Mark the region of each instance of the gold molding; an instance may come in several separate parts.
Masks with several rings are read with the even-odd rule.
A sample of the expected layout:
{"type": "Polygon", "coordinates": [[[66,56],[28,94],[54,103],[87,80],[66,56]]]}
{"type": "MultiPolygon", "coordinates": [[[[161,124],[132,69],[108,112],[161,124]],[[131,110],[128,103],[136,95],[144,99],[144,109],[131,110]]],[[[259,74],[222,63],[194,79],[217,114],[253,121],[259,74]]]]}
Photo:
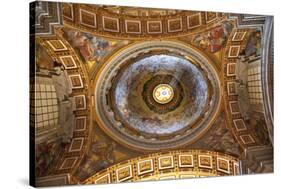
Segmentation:
{"type": "Polygon", "coordinates": [[[83,181],[82,184],[100,184],[122,182],[131,182],[153,180],[157,180],[176,179],[197,177],[216,176],[223,176],[238,175],[242,173],[236,172],[239,168],[239,159],[230,155],[218,152],[213,151],[199,150],[179,150],[177,151],[172,151],[165,153],[155,153],[151,154],[141,157],[134,158],[111,166],[91,176],[83,181]],[[181,166],[181,156],[188,156],[192,157],[192,166],[186,167],[181,166]],[[149,164],[153,167],[148,171],[144,172],[139,172],[140,166],[140,162],[149,162],[148,161],[153,163],[149,164]],[[211,165],[209,166],[202,166],[207,163],[199,158],[201,157],[208,157],[211,161],[207,162],[211,165]],[[96,182],[105,177],[109,178],[101,182],[96,182]],[[118,175],[121,169],[123,170],[121,175],[118,175]],[[166,160],[162,166],[162,159],[166,160]],[[225,161],[221,164],[217,163],[220,161],[225,161]],[[123,180],[117,179],[121,176],[123,180]]]}

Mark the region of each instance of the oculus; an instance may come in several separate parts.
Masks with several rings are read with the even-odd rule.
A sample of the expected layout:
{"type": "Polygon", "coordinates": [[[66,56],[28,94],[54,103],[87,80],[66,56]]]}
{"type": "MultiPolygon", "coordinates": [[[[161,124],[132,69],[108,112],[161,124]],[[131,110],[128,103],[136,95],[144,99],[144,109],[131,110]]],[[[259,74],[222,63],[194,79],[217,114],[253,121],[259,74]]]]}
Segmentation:
{"type": "Polygon", "coordinates": [[[169,102],[173,99],[174,95],[173,89],[170,85],[166,84],[160,84],[156,86],[153,91],[153,97],[155,101],[161,104],[165,104],[169,102]]]}
{"type": "Polygon", "coordinates": [[[160,114],[164,114],[172,111],[176,109],[180,106],[180,104],[184,98],[185,97],[183,88],[178,80],[174,76],[166,74],[160,74],[154,76],[146,82],[145,83],[142,88],[142,94],[143,100],[148,108],[155,113],[160,114]],[[168,88],[166,89],[172,91],[170,92],[166,91],[167,93],[161,89],[164,89],[163,87],[161,88],[161,86],[168,88]],[[159,93],[160,92],[165,94],[161,94],[157,93],[157,89],[159,93]],[[169,94],[169,98],[165,99],[169,94]]]}

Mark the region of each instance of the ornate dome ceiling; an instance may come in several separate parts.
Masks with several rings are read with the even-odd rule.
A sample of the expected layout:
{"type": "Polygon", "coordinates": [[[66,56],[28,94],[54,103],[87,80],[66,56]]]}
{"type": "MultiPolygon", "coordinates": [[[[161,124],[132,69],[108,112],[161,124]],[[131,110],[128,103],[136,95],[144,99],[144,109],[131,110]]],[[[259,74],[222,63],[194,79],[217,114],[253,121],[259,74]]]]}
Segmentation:
{"type": "Polygon", "coordinates": [[[34,59],[33,71],[36,78],[30,79],[37,85],[31,86],[31,119],[35,120],[31,127],[36,139],[36,182],[38,186],[93,183],[98,184],[152,179],[181,178],[187,174],[195,176],[210,176],[273,172],[273,73],[273,18],[269,16],[237,14],[214,12],[158,9],[49,2],[34,3],[31,10],[39,12],[31,17],[34,23],[31,31],[35,31],[35,35],[31,35],[31,41],[36,41],[34,59]]]}
{"type": "Polygon", "coordinates": [[[155,135],[171,134],[187,127],[191,127],[197,118],[204,113],[204,108],[207,104],[208,90],[208,86],[204,77],[200,71],[192,64],[187,60],[173,56],[160,54],[161,55],[153,55],[142,59],[128,66],[123,72],[119,73],[114,83],[114,88],[111,92],[113,99],[112,107],[115,113],[120,115],[115,117],[123,123],[139,132],[143,132],[155,135]]]}
{"type": "Polygon", "coordinates": [[[96,81],[96,96],[95,100],[97,113],[101,127],[113,138],[122,143],[135,149],[146,150],[164,149],[177,147],[191,142],[201,134],[207,130],[218,109],[220,98],[220,94],[219,81],[215,71],[212,67],[212,63],[201,54],[189,47],[176,42],[164,41],[153,41],[135,45],[123,50],[107,62],[106,66],[100,70],[98,79],[96,81]]]}

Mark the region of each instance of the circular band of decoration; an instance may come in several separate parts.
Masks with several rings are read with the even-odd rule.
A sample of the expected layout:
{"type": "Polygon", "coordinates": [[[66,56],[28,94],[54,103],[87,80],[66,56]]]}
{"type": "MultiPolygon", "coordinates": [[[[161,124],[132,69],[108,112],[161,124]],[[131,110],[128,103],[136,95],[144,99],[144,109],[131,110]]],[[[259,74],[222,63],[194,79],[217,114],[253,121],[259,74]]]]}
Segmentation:
{"type": "Polygon", "coordinates": [[[150,181],[172,179],[176,179],[196,177],[217,176],[224,176],[237,175],[241,174],[240,172],[239,159],[229,155],[212,151],[190,150],[185,151],[174,151],[171,153],[166,153],[158,154],[160,153],[151,154],[148,156],[135,158],[112,166],[95,174],[83,182],[85,184],[101,184],[136,181],[150,181]]]}
{"type": "Polygon", "coordinates": [[[151,41],[134,44],[120,51],[111,57],[103,66],[99,71],[94,82],[95,98],[95,116],[98,124],[111,138],[124,145],[133,149],[150,151],[175,148],[192,143],[208,130],[217,114],[220,105],[221,97],[220,83],[216,72],[212,65],[212,62],[203,55],[198,50],[184,44],[172,41],[151,41]]]}

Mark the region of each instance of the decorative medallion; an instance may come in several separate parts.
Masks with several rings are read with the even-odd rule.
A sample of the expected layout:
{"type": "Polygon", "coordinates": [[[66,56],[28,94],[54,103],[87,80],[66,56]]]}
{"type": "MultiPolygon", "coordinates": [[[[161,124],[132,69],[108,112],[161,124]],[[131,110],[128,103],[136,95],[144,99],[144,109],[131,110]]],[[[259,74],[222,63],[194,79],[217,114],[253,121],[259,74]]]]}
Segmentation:
{"type": "Polygon", "coordinates": [[[172,100],[174,96],[173,88],[170,85],[166,84],[160,84],[156,86],[153,91],[153,97],[155,101],[161,104],[166,104],[172,100]]]}

